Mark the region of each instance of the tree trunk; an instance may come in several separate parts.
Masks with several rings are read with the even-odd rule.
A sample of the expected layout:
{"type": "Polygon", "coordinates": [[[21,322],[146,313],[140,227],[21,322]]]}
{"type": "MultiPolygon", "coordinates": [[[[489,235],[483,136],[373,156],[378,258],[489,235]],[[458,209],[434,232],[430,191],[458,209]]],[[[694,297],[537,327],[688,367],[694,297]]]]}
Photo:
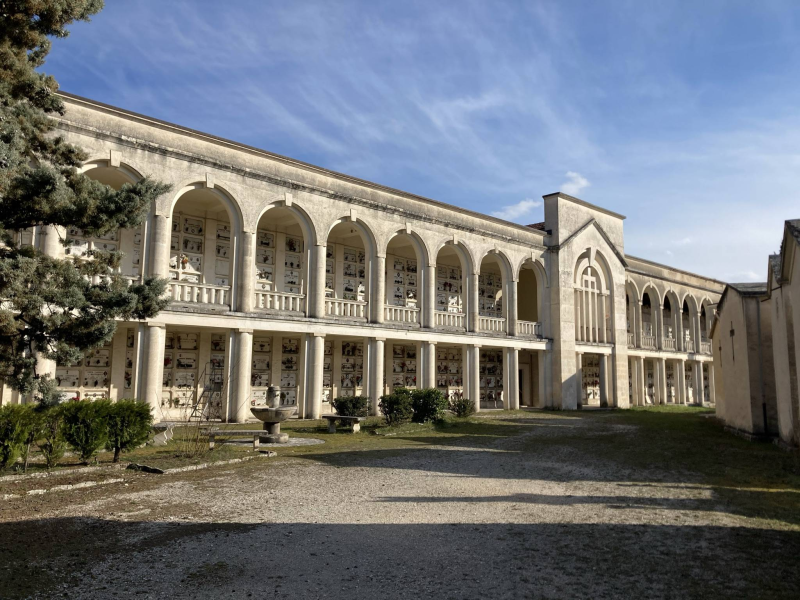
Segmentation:
{"type": "Polygon", "coordinates": [[[119,447],[115,447],[114,452],[113,463],[119,463],[120,449],[119,447]]]}
{"type": "Polygon", "coordinates": [[[25,460],[23,466],[23,473],[26,473],[29,459],[30,451],[30,447],[31,443],[29,442],[28,442],[26,447],[25,460]]]}

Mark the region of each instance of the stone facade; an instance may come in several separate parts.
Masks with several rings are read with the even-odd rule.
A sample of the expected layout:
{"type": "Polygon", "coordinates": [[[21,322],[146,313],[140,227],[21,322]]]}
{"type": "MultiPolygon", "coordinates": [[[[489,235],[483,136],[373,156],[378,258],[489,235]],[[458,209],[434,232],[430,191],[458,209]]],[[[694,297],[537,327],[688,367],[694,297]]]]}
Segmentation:
{"type": "Polygon", "coordinates": [[[717,407],[718,415],[732,428],[749,435],[772,438],[787,446],[800,446],[800,396],[797,385],[800,366],[795,341],[800,335],[800,233],[800,220],[785,221],[780,253],[769,257],[766,284],[731,284],[725,287],[718,312],[712,326],[715,363],[720,365],[716,384],[724,389],[717,407]]]}
{"type": "MultiPolygon", "coordinates": [[[[267,385],[280,385],[284,404],[297,404],[301,416],[316,417],[330,409],[329,399],[338,395],[368,395],[376,412],[378,398],[393,387],[434,387],[472,399],[478,408],[533,406],[571,409],[590,404],[624,407],[651,403],[714,402],[712,356],[707,334],[711,308],[724,288],[720,282],[624,255],[623,216],[560,193],[545,196],[545,223],[522,226],[326,170],[294,160],[77,97],[65,96],[68,111],[61,121],[62,135],[91,154],[83,170],[90,176],[115,187],[146,175],[173,184],[173,191],[158,200],[140,231],[122,231],[115,239],[90,239],[75,230],[69,253],[79,255],[96,245],[112,245],[127,254],[121,270],[133,280],[147,276],[170,277],[173,304],[155,320],[120,324],[114,340],[79,366],[43,365],[57,376],[64,391],[77,397],[138,397],[152,404],[157,420],[181,418],[198,403],[224,420],[241,421],[249,417],[249,407],[265,401],[267,385]]],[[[64,252],[46,231],[33,231],[25,241],[54,254],[64,252]]],[[[19,400],[5,388],[2,401],[19,400]]]]}

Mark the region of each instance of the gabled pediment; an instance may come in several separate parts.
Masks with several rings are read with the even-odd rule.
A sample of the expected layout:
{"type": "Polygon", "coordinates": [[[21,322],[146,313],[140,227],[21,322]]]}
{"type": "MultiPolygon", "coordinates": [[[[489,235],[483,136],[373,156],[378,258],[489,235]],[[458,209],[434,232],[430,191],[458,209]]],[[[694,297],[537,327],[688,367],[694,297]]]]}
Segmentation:
{"type": "Polygon", "coordinates": [[[551,249],[558,250],[565,248],[572,244],[582,233],[592,228],[596,230],[608,246],[624,268],[629,268],[624,256],[613,243],[608,235],[596,219],[590,218],[586,223],[575,231],[563,242],[556,247],[551,247],[551,249]]]}

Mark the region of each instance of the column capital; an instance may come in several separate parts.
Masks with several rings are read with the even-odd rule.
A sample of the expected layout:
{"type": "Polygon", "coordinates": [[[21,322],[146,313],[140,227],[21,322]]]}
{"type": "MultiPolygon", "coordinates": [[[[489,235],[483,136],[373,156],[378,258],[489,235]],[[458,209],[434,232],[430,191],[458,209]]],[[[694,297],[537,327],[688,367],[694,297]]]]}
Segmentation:
{"type": "Polygon", "coordinates": [[[383,337],[370,337],[369,340],[374,341],[381,341],[385,342],[387,338],[383,337]]]}
{"type": "Polygon", "coordinates": [[[248,333],[252,334],[254,331],[253,329],[243,328],[238,328],[236,329],[237,333],[248,333]]]}
{"type": "Polygon", "coordinates": [[[162,322],[155,322],[149,321],[146,323],[148,327],[159,328],[166,328],[166,324],[162,322]]]}
{"type": "Polygon", "coordinates": [[[314,332],[313,335],[313,337],[320,338],[325,338],[327,334],[323,333],[314,332]]]}

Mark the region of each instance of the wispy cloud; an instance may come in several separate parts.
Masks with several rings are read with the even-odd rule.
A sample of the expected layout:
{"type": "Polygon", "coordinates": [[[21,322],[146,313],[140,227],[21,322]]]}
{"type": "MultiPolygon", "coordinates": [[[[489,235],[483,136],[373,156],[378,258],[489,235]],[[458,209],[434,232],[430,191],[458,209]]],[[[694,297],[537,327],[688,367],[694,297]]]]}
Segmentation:
{"type": "Polygon", "coordinates": [[[587,179],[577,172],[570,171],[566,173],[567,180],[560,186],[560,191],[570,195],[576,196],[584,189],[590,186],[590,183],[587,179]]]}
{"type": "Polygon", "coordinates": [[[496,217],[511,221],[516,221],[530,215],[534,209],[541,206],[543,202],[533,199],[527,198],[515,204],[504,206],[498,211],[493,211],[491,214],[496,217]]]}
{"type": "Polygon", "coordinates": [[[413,0],[401,3],[251,0],[223,3],[206,0],[174,0],[168,3],[131,0],[110,4],[90,24],[76,23],[69,38],[56,40],[44,70],[53,73],[68,91],[467,208],[518,221],[532,219],[538,195],[557,189],[578,197],[590,191],[592,202],[625,215],[626,252],[644,257],[669,256],[670,265],[721,278],[758,274],[779,239],[783,220],[799,216],[796,190],[800,188],[800,115],[800,84],[793,75],[800,42],[795,30],[800,8],[788,2],[766,11],[758,4],[738,3],[720,12],[715,2],[689,7],[672,4],[642,12],[635,3],[619,3],[616,9],[556,2],[434,3],[413,0]],[[780,53],[775,53],[774,39],[782,40],[780,53]],[[624,43],[613,32],[627,31],[624,43]]]}

